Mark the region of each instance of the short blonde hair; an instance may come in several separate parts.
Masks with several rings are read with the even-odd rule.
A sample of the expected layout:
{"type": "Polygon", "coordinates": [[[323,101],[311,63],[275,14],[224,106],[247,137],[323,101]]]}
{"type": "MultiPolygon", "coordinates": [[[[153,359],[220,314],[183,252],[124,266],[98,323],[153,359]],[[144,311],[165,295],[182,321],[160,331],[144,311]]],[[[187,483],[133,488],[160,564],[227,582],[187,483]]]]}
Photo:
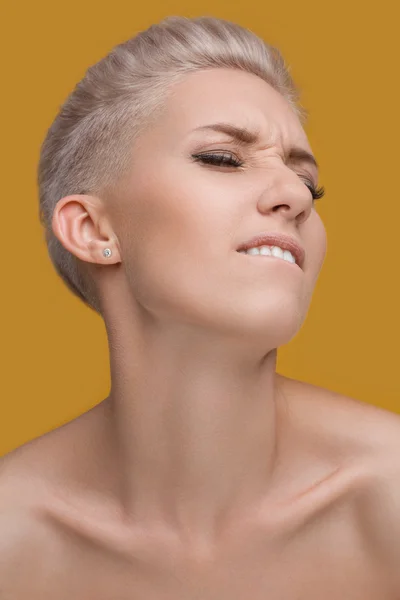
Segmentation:
{"type": "Polygon", "coordinates": [[[259,76],[285,97],[304,124],[307,112],[299,103],[299,93],[279,51],[242,26],[225,20],[206,16],[191,19],[178,16],[171,16],[152,26],[117,46],[107,55],[87,70],[85,75],[65,101],[49,129],[41,147],[38,169],[39,215],[44,232],[50,258],[57,273],[72,292],[97,313],[102,314],[95,282],[89,275],[83,262],[67,250],[60,242],[52,230],[52,217],[57,202],[65,196],[73,194],[90,194],[113,198],[129,168],[134,140],[162,105],[169,88],[187,73],[206,68],[226,68],[239,69],[259,76]]]}

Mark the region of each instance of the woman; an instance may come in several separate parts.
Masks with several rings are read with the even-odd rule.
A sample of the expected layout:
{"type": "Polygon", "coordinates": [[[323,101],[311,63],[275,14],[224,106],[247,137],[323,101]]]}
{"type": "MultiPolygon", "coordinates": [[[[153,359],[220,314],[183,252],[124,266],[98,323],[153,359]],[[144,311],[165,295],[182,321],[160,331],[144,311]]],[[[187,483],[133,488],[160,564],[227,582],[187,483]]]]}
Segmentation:
{"type": "Polygon", "coordinates": [[[324,193],[318,185],[318,167],[303,128],[305,113],[298,103],[298,93],[279,53],[246,29],[221,19],[173,17],[153,26],[118,47],[90,69],[61,109],[43,144],[39,167],[41,214],[52,262],[70,289],[104,319],[109,342],[112,385],[109,396],[89,412],[3,457],[1,474],[2,538],[1,584],[5,598],[78,599],[298,599],[399,599],[399,418],[393,413],[276,374],[277,347],[287,343],[302,326],[326,251],[325,230],[314,204],[324,193]]]}

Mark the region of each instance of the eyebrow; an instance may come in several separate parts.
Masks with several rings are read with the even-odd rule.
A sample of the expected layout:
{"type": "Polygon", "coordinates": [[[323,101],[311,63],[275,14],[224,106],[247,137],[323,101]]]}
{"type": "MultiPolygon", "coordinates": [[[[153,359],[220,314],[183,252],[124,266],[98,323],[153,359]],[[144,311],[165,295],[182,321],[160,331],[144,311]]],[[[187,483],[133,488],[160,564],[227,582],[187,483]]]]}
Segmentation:
{"type": "MultiPolygon", "coordinates": [[[[244,146],[249,146],[255,144],[259,139],[259,134],[243,127],[239,127],[229,123],[219,122],[195,128],[195,131],[200,130],[213,130],[229,136],[244,146]]],[[[300,147],[296,146],[289,147],[286,157],[286,160],[290,162],[301,161],[307,161],[318,169],[320,168],[315,158],[312,154],[300,147]]]]}

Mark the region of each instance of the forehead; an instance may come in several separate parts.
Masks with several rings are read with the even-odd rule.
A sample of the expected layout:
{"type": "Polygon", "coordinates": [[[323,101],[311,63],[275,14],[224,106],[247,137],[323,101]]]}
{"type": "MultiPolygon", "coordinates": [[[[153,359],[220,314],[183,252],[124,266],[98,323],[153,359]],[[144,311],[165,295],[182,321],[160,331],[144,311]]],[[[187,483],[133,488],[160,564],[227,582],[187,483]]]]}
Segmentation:
{"type": "Polygon", "coordinates": [[[164,107],[163,115],[158,125],[166,131],[174,131],[174,135],[180,137],[190,135],[198,137],[211,136],[211,132],[194,132],[197,128],[220,121],[224,121],[259,132],[260,139],[270,144],[277,144],[283,148],[295,145],[311,151],[307,137],[298,117],[285,98],[265,81],[253,74],[238,70],[217,68],[188,73],[184,78],[174,85],[167,97],[164,107]]]}

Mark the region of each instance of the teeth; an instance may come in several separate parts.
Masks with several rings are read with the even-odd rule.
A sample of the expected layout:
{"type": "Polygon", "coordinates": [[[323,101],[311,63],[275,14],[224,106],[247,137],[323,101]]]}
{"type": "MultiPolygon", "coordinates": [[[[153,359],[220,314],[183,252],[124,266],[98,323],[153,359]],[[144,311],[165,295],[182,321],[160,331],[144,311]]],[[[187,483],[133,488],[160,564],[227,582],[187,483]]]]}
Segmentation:
{"type": "Polygon", "coordinates": [[[296,261],[294,257],[291,252],[287,250],[283,250],[279,247],[275,246],[268,246],[264,245],[260,247],[253,247],[246,251],[244,249],[238,252],[251,255],[258,255],[273,256],[287,261],[288,262],[295,263],[296,261]]]}
{"type": "Polygon", "coordinates": [[[295,263],[296,261],[295,257],[294,257],[290,251],[286,250],[285,250],[283,254],[283,259],[288,261],[289,262],[295,263]]]}
{"type": "Polygon", "coordinates": [[[281,258],[284,258],[284,252],[281,248],[274,246],[271,251],[273,256],[281,258]]]}

